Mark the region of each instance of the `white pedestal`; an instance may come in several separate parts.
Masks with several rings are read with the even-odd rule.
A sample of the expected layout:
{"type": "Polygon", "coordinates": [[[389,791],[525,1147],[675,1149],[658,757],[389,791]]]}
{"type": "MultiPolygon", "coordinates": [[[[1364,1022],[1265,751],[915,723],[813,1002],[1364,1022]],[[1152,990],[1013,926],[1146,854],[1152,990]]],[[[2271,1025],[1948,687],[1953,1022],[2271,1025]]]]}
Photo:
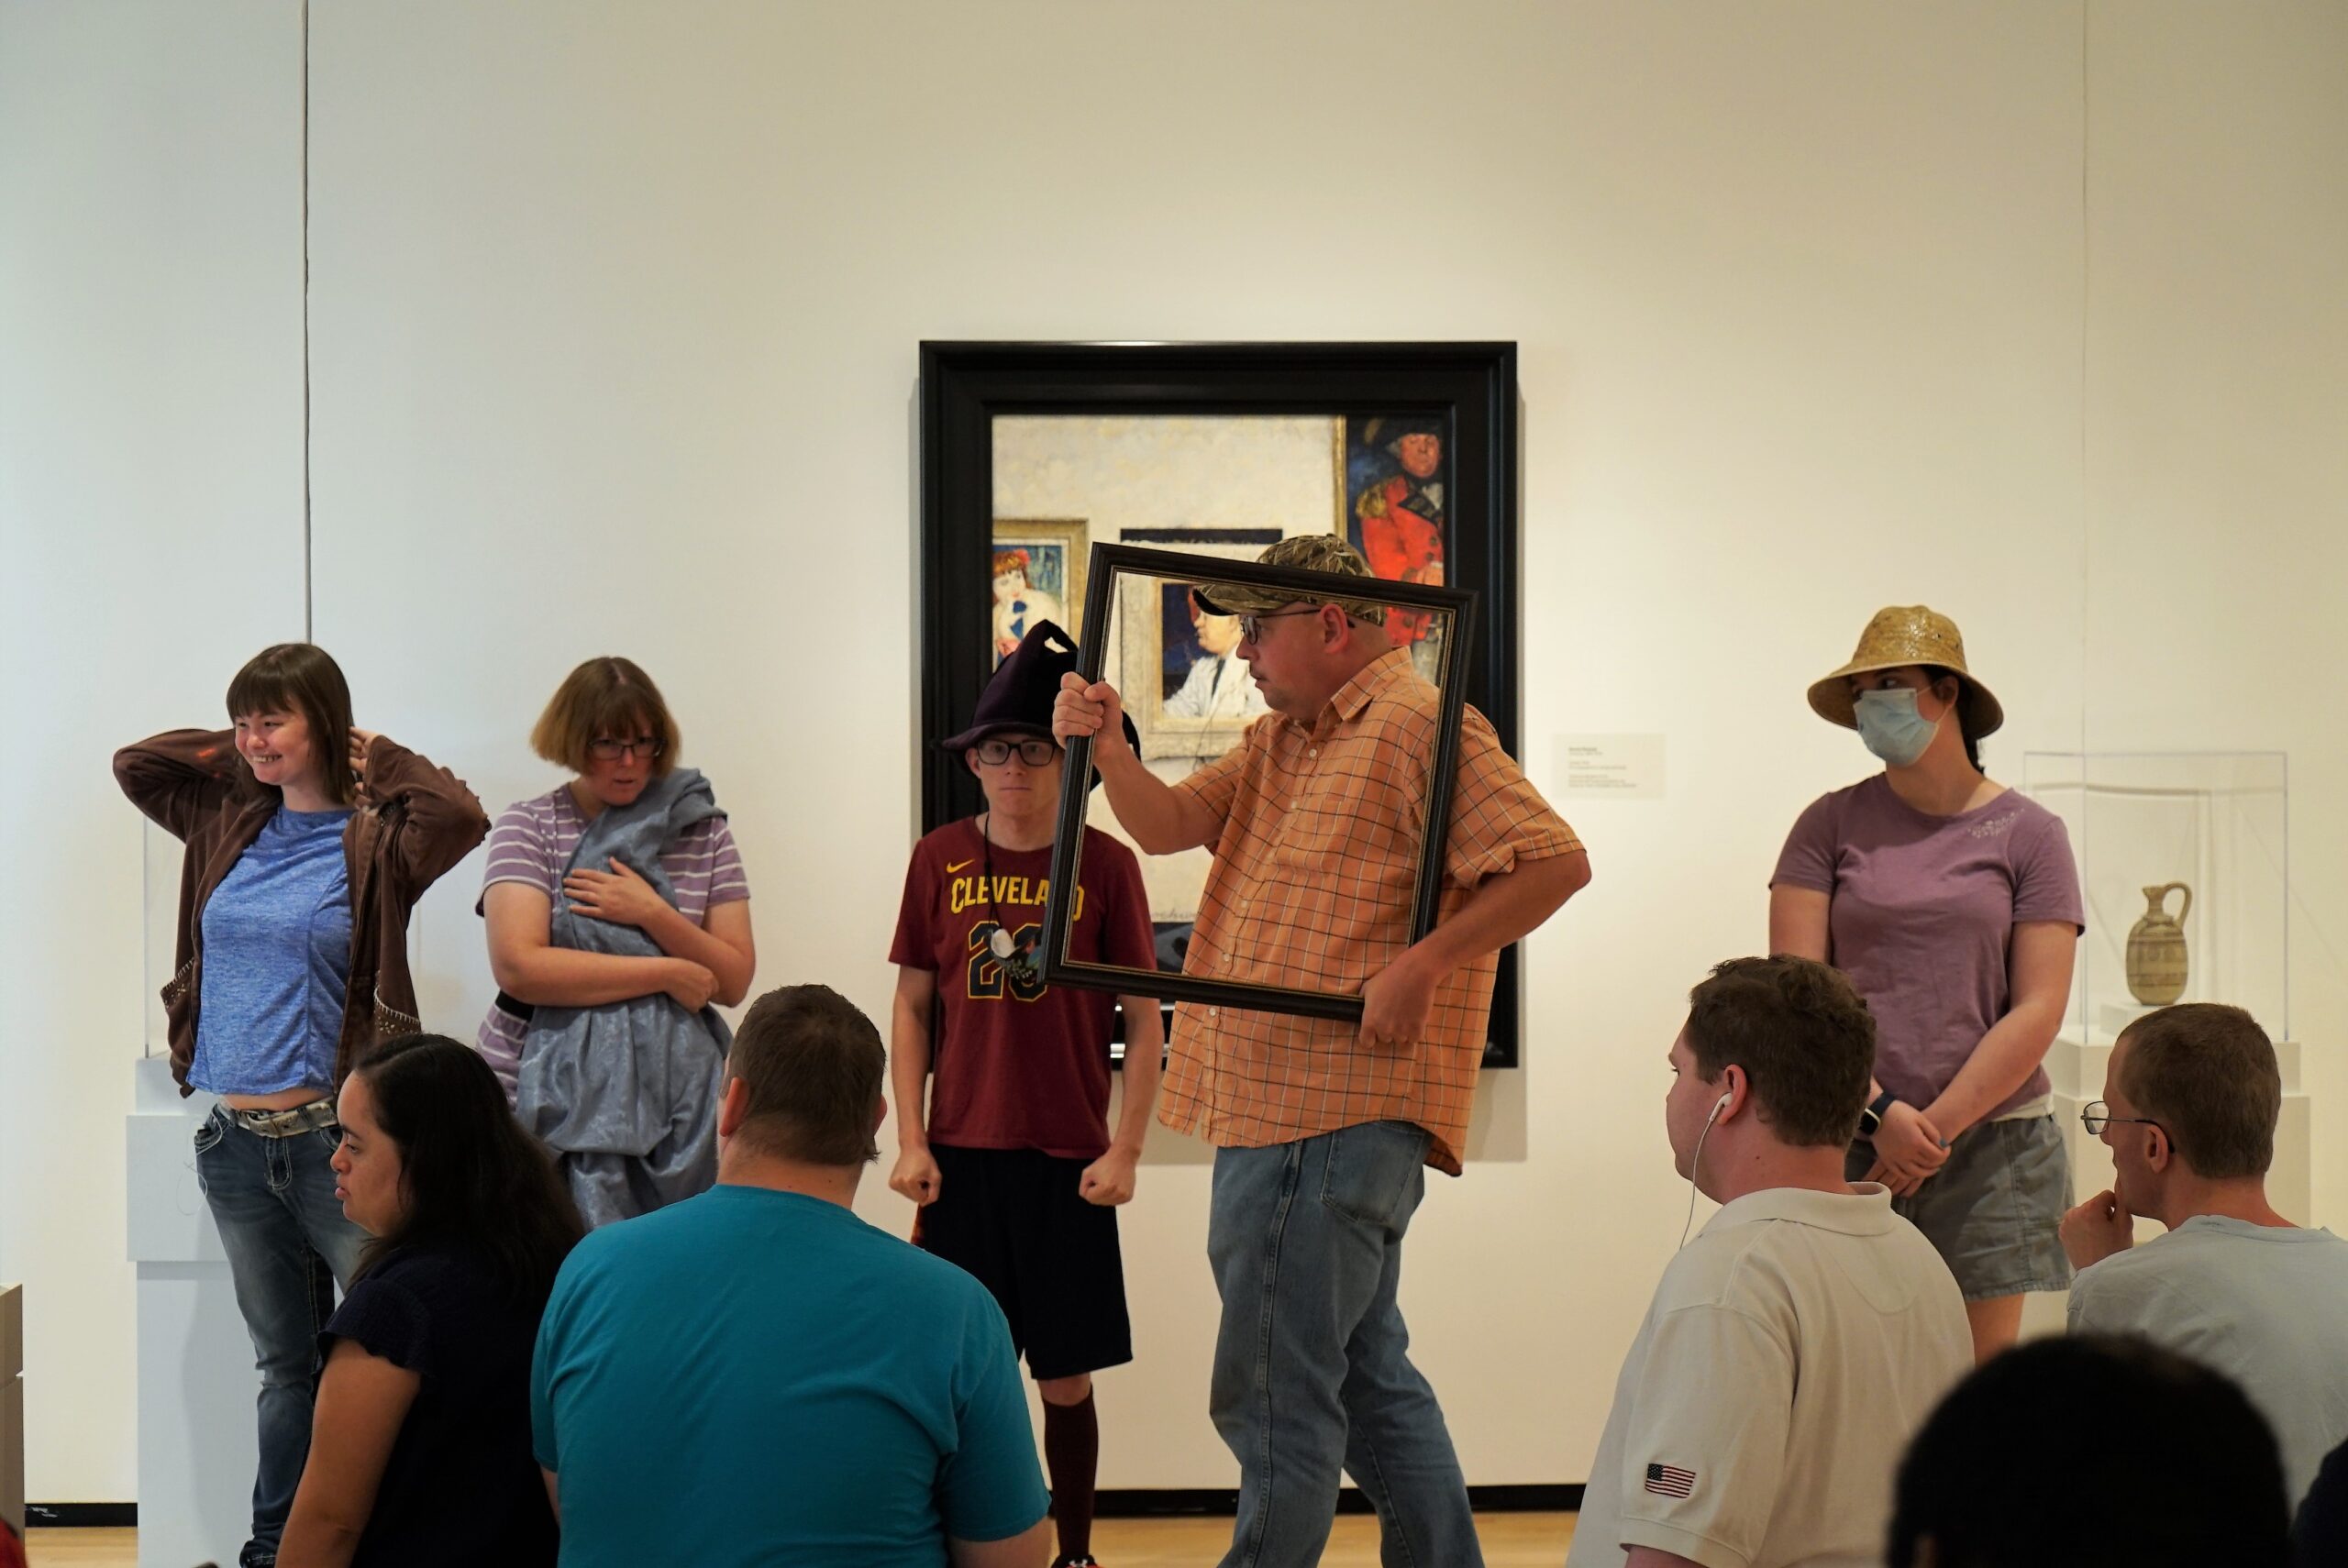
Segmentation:
{"type": "Polygon", "coordinates": [[[247,1537],[257,1459],[258,1372],[218,1238],[196,1180],[192,1146],[194,1133],[214,1102],[208,1095],[181,1099],[164,1056],[136,1062],[133,1110],[127,1120],[127,1250],[137,1272],[138,1561],[142,1568],[183,1568],[205,1561],[233,1564],[247,1537]]]}

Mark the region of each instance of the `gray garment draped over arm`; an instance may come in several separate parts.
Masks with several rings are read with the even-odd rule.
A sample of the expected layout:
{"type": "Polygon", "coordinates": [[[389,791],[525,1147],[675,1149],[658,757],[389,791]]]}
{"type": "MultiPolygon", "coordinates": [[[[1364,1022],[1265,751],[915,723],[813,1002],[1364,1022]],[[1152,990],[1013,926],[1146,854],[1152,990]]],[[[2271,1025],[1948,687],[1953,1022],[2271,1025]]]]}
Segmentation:
{"type": "MultiPolygon", "coordinates": [[[[663,992],[590,1008],[536,1006],[521,1055],[516,1114],[522,1124],[554,1150],[647,1158],[664,1147],[693,1160],[714,1159],[714,1128],[730,1028],[714,1007],[691,1013],[663,992]]],[[[661,864],[661,852],[690,826],[722,813],[705,778],[698,770],[681,768],[653,781],[630,805],[605,809],[589,822],[565,869],[606,869],[611,859],[624,861],[673,904],[675,889],[661,864]]],[[[641,930],[578,914],[559,896],[551,911],[551,944],[584,952],[633,956],[661,956],[659,946],[641,930]]]]}

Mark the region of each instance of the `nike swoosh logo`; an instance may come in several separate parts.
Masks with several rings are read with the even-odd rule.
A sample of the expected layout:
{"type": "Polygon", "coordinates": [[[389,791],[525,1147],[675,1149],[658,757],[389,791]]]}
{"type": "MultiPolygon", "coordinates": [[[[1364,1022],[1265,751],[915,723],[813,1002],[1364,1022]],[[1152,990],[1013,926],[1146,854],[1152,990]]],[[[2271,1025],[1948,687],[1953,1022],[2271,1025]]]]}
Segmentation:
{"type": "Polygon", "coordinates": [[[958,863],[948,863],[945,867],[947,874],[951,875],[975,863],[976,856],[958,863]]]}

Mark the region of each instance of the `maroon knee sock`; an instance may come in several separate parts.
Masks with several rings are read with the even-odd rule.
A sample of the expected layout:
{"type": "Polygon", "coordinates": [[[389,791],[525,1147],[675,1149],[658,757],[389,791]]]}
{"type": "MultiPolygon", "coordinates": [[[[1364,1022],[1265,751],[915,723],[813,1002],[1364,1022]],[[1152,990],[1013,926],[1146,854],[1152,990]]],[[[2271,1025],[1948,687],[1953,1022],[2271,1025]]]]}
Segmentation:
{"type": "Polygon", "coordinates": [[[1052,1507],[1061,1560],[1090,1555],[1090,1534],[1093,1518],[1099,1445],[1097,1412],[1091,1393],[1079,1403],[1066,1407],[1044,1401],[1044,1449],[1052,1493],[1052,1507]]]}

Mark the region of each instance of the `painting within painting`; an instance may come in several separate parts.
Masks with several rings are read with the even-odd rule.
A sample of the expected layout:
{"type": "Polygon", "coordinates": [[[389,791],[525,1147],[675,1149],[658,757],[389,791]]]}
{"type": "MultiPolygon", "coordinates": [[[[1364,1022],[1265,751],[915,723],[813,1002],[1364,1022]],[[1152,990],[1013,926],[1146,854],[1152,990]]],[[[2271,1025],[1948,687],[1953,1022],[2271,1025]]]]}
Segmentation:
{"type": "Polygon", "coordinates": [[[1164,583],[1160,585],[1161,712],[1167,716],[1239,724],[1269,711],[1237,655],[1242,635],[1238,615],[1208,613],[1200,604],[1195,591],[1187,584],[1164,583]]]}
{"type": "MultiPolygon", "coordinates": [[[[1447,420],[1431,416],[1354,415],[1346,420],[1345,463],[1346,527],[1349,540],[1361,550],[1375,576],[1396,580],[1444,585],[1447,532],[1445,506],[1449,464],[1447,420]]],[[[1427,614],[1398,611],[1389,617],[1388,630],[1397,646],[1409,647],[1420,674],[1433,679],[1442,665],[1439,636],[1427,614]]]]}
{"type": "MultiPolygon", "coordinates": [[[[1199,605],[1189,583],[1135,577],[1123,584],[1128,603],[1118,605],[1121,669],[1155,675],[1147,686],[1134,679],[1127,698],[1146,759],[1184,759],[1193,766],[1221,756],[1236,745],[1246,723],[1269,711],[1239,653],[1239,617],[1208,613],[1199,605]]],[[[1236,560],[1252,560],[1283,535],[1277,527],[1238,527],[1213,531],[1139,527],[1122,530],[1118,542],[1236,560]]]]}
{"type": "Polygon", "coordinates": [[[992,663],[998,664],[1013,650],[1036,624],[1049,620],[1080,638],[1086,553],[1089,547],[1085,522],[1072,519],[998,519],[995,525],[991,578],[992,663]]]}

